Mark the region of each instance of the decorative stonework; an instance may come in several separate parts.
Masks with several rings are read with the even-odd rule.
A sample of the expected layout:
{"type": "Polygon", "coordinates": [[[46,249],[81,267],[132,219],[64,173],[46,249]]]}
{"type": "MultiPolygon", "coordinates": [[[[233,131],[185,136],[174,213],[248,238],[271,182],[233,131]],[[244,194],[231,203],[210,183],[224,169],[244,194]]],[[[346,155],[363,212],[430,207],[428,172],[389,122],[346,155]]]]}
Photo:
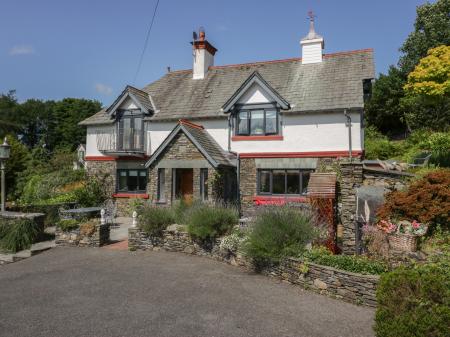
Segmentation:
{"type": "MultiPolygon", "coordinates": [[[[373,275],[364,275],[345,271],[304,261],[300,259],[289,258],[284,260],[278,265],[257,270],[262,274],[278,278],[282,280],[316,292],[354,303],[370,306],[376,306],[375,290],[380,277],[373,275]]],[[[220,248],[220,239],[201,244],[193,240],[187,232],[179,231],[175,228],[164,231],[162,237],[151,237],[137,228],[129,228],[129,234],[128,245],[130,250],[163,250],[203,256],[235,265],[244,267],[252,271],[256,269],[240,252],[234,253],[220,248]]]]}
{"type": "Polygon", "coordinates": [[[110,228],[108,224],[96,224],[95,229],[93,233],[89,235],[81,232],[79,228],[73,230],[67,231],[63,231],[58,227],[56,227],[55,235],[55,239],[56,245],[61,246],[67,246],[90,247],[99,247],[109,243],[110,235],[110,228]]]}

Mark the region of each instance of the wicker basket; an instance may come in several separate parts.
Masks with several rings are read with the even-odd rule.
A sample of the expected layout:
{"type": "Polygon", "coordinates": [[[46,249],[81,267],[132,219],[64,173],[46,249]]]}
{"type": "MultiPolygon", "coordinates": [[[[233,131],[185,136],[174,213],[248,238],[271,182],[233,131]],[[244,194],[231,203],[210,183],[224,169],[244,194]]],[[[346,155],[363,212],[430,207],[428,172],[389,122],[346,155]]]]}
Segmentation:
{"type": "Polygon", "coordinates": [[[390,247],[394,250],[398,251],[415,252],[417,249],[417,238],[419,238],[415,235],[402,233],[392,233],[388,235],[388,239],[390,247]]]}

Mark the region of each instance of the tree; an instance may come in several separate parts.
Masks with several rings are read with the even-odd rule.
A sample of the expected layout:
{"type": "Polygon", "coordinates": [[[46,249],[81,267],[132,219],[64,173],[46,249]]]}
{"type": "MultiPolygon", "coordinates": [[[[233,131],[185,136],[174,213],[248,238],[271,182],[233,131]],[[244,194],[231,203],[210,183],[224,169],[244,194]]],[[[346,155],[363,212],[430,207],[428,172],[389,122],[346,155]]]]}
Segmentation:
{"type": "Polygon", "coordinates": [[[11,147],[11,155],[7,162],[5,166],[6,194],[9,195],[16,193],[16,187],[18,179],[26,168],[29,157],[29,150],[13,135],[8,135],[7,140],[11,147]]]}
{"type": "Polygon", "coordinates": [[[16,119],[17,115],[16,113],[16,109],[18,105],[17,99],[15,95],[15,90],[11,90],[6,94],[1,94],[0,97],[0,138],[2,139],[8,133],[16,131],[20,126],[16,119]]]}
{"type": "Polygon", "coordinates": [[[429,49],[442,45],[450,45],[450,0],[439,0],[434,3],[428,3],[417,7],[417,14],[414,26],[414,31],[409,35],[400,49],[403,54],[400,59],[399,64],[401,71],[405,74],[411,72],[418,63],[420,59],[426,56],[429,49]]]}
{"type": "Polygon", "coordinates": [[[416,129],[426,127],[431,127],[435,130],[448,130],[450,122],[450,46],[439,46],[428,51],[428,56],[421,59],[419,63],[408,76],[408,80],[404,87],[405,92],[405,96],[401,101],[402,106],[407,110],[406,117],[408,124],[411,129],[416,129]]]}

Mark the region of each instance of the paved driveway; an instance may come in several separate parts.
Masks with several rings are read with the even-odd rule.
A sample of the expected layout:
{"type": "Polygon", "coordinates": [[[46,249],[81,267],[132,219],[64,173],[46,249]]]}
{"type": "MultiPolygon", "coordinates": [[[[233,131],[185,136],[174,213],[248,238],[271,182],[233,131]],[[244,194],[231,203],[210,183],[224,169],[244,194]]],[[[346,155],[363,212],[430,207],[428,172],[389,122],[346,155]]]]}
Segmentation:
{"type": "Polygon", "coordinates": [[[374,313],[372,309],[356,306],[312,293],[267,277],[247,273],[239,268],[204,258],[176,253],[160,252],[132,252],[104,249],[63,248],[59,247],[23,261],[0,267],[0,336],[106,336],[196,336],[303,336],[372,336],[371,328],[374,313]]]}

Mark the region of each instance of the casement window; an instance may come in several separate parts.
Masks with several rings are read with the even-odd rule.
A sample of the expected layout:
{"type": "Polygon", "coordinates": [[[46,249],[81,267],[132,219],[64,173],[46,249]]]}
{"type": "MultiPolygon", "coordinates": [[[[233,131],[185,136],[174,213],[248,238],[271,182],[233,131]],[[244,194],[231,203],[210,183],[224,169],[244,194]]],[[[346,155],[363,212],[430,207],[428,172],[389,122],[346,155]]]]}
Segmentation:
{"type": "Polygon", "coordinates": [[[141,193],[146,191],[147,179],[147,170],[143,169],[118,169],[117,172],[117,192],[126,192],[131,193],[129,192],[141,193]]]}
{"type": "Polygon", "coordinates": [[[158,178],[157,195],[157,200],[161,202],[164,202],[165,200],[165,169],[163,168],[159,168],[158,171],[158,178]]]}
{"type": "Polygon", "coordinates": [[[311,170],[274,169],[272,170],[266,169],[258,170],[258,194],[269,195],[306,195],[308,183],[309,181],[311,170]]]}
{"type": "Polygon", "coordinates": [[[118,143],[119,149],[124,151],[129,150],[142,150],[144,142],[143,143],[144,138],[143,117],[140,111],[124,111],[119,121],[118,126],[118,143]]]}
{"type": "Polygon", "coordinates": [[[204,201],[208,200],[208,169],[206,168],[202,168],[200,171],[200,190],[201,200],[204,201]]]}
{"type": "Polygon", "coordinates": [[[278,135],[278,113],[277,109],[273,108],[269,108],[265,109],[261,108],[262,109],[243,109],[238,112],[236,116],[236,127],[235,134],[239,136],[253,136],[278,135]]]}

